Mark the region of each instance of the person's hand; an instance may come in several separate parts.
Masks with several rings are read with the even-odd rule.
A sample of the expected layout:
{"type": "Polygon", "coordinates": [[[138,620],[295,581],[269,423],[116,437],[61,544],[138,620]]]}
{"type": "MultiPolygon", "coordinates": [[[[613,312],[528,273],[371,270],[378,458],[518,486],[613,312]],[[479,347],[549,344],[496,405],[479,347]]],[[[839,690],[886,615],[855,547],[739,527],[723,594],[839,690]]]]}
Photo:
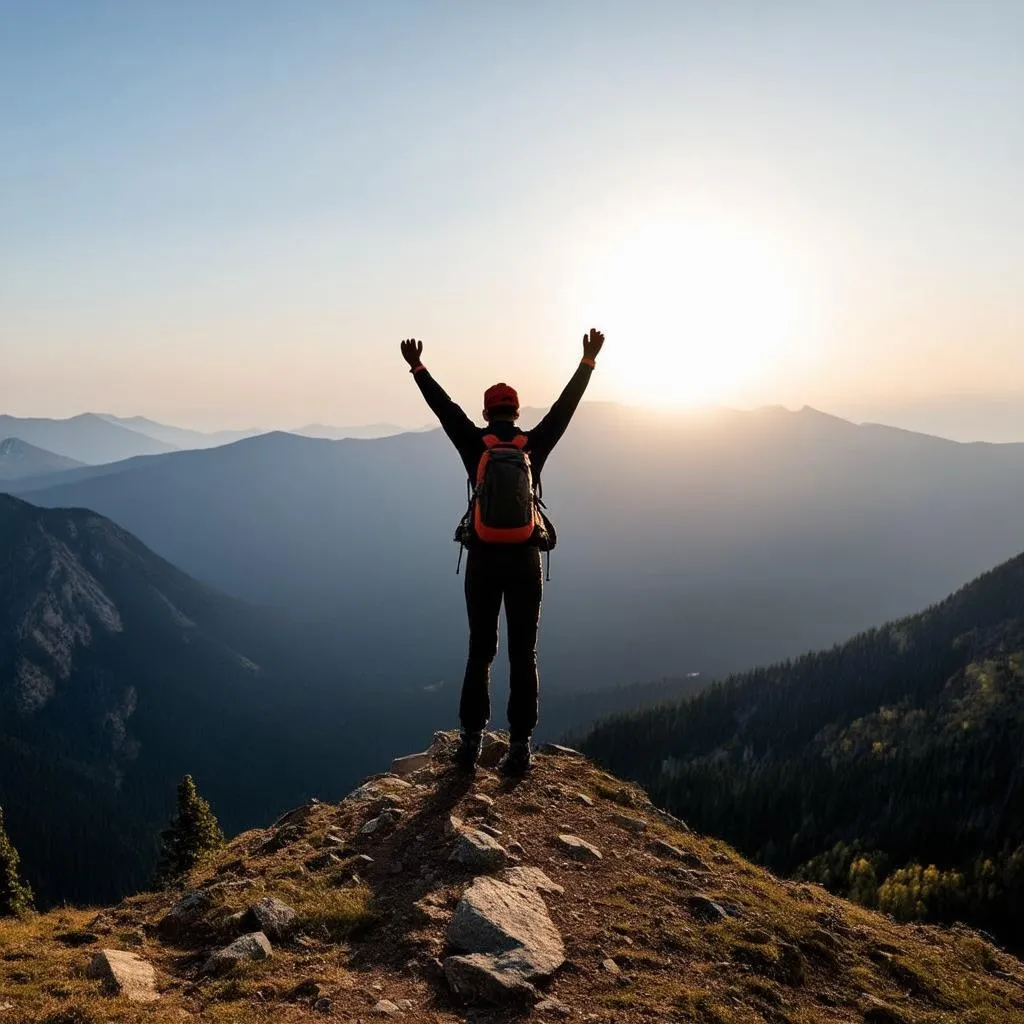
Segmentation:
{"type": "Polygon", "coordinates": [[[402,356],[412,369],[420,365],[423,348],[423,342],[413,339],[408,339],[401,342],[401,348],[402,356]]]}
{"type": "Polygon", "coordinates": [[[605,336],[601,331],[592,328],[583,338],[584,358],[591,359],[595,359],[602,349],[605,340],[605,336]]]}

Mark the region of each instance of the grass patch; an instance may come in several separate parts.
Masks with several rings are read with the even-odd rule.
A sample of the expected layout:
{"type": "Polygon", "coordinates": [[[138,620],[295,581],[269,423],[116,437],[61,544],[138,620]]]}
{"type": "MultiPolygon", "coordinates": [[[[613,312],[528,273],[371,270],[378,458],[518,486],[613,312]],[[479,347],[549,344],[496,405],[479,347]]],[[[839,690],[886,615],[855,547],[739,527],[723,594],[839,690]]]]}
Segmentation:
{"type": "Polygon", "coordinates": [[[292,885],[286,882],[281,887],[281,898],[297,911],[299,927],[314,935],[325,934],[333,941],[344,940],[359,930],[370,926],[376,921],[371,890],[365,886],[342,888],[332,887],[324,883],[312,883],[307,878],[302,885],[292,885]]]}

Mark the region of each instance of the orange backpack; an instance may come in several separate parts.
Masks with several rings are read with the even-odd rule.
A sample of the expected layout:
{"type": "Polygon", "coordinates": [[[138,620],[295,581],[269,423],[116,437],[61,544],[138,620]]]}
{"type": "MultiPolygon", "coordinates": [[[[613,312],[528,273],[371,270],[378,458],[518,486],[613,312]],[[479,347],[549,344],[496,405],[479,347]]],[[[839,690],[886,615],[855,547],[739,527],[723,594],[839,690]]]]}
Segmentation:
{"type": "Polygon", "coordinates": [[[522,544],[533,540],[539,521],[531,462],[525,448],[529,438],[521,434],[511,441],[503,442],[495,435],[486,435],[483,439],[485,449],[479,461],[473,499],[473,528],[477,538],[485,544],[522,544]]]}
{"type": "Polygon", "coordinates": [[[532,544],[549,553],[556,544],[556,533],[553,525],[543,511],[544,504],[540,496],[539,481],[534,480],[530,458],[526,449],[528,436],[520,435],[510,441],[503,441],[495,435],[486,435],[482,438],[485,447],[478,464],[476,481],[467,481],[468,509],[453,538],[460,544],[460,567],[462,549],[476,542],[488,545],[532,544]]]}

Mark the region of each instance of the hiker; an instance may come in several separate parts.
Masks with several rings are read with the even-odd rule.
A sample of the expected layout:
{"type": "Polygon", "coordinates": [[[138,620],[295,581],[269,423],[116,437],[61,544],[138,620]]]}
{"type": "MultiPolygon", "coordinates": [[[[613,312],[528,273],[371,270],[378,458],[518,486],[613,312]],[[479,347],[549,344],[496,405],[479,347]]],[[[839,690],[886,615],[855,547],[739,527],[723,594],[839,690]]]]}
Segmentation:
{"type": "Polygon", "coordinates": [[[510,683],[508,710],[511,746],[499,770],[512,778],[528,773],[531,762],[531,738],[538,719],[537,643],[543,584],[541,550],[554,547],[554,529],[540,509],[540,476],[547,458],[564,433],[583,396],[605,338],[601,332],[592,328],[583,338],[583,359],[564,391],[538,425],[526,433],[516,425],[521,409],[517,392],[504,382],[486,389],[483,405],[484,428],[477,427],[432,377],[421,362],[423,342],[411,339],[401,342],[401,351],[426,401],[462,458],[471,486],[470,507],[456,537],[467,549],[465,589],[470,634],[469,651],[460,703],[461,741],[454,761],[462,770],[473,771],[480,753],[483,732],[490,718],[490,667],[497,653],[500,609],[504,600],[509,647],[510,683]]]}

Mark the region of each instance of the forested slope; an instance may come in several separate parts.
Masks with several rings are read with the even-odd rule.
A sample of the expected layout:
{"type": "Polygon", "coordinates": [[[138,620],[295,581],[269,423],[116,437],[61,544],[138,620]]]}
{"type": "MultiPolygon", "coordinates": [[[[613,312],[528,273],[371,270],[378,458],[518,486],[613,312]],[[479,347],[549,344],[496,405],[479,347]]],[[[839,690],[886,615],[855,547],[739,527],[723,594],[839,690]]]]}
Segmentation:
{"type": "Polygon", "coordinates": [[[689,700],[601,722],[584,741],[585,750],[610,769],[642,783],[656,801],[778,871],[795,872],[907,918],[965,918],[1017,944],[1024,940],[1018,910],[1024,889],[1024,556],[993,570],[926,612],[867,632],[830,650],[730,678],[689,700]]]}

